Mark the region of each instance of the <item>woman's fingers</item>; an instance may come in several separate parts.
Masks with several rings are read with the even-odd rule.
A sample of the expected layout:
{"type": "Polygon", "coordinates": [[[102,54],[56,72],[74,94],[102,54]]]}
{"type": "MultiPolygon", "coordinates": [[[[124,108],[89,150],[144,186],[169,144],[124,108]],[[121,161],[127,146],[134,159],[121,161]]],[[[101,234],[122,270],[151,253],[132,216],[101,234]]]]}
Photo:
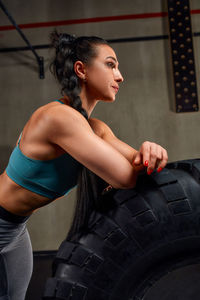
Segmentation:
{"type": "Polygon", "coordinates": [[[166,165],[168,160],[168,156],[167,152],[163,147],[162,149],[162,159],[158,165],[158,169],[161,169],[159,168],[163,169],[166,165]]]}
{"type": "Polygon", "coordinates": [[[148,142],[144,142],[141,147],[140,150],[141,154],[142,152],[143,161],[143,165],[147,167],[149,166],[150,156],[150,143],[148,142]]]}
{"type": "Polygon", "coordinates": [[[134,165],[138,165],[142,164],[142,156],[140,152],[141,151],[138,151],[133,162],[134,165]]]}
{"type": "Polygon", "coordinates": [[[167,151],[159,145],[149,142],[144,142],[141,147],[139,153],[141,154],[143,162],[143,165],[147,167],[147,173],[150,175],[153,171],[155,168],[159,172],[166,166],[168,159],[167,151]]]}

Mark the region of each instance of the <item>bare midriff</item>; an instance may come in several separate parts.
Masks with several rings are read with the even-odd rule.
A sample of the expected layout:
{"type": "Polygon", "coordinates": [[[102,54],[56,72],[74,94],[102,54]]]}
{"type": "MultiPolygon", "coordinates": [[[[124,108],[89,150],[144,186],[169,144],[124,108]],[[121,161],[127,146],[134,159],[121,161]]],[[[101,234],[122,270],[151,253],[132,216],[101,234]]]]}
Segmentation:
{"type": "Polygon", "coordinates": [[[0,206],[1,206],[8,211],[14,214],[22,216],[27,216],[31,214],[36,210],[41,207],[44,206],[53,201],[53,200],[30,191],[20,186],[13,181],[7,176],[6,172],[4,172],[0,177],[0,206]]]}

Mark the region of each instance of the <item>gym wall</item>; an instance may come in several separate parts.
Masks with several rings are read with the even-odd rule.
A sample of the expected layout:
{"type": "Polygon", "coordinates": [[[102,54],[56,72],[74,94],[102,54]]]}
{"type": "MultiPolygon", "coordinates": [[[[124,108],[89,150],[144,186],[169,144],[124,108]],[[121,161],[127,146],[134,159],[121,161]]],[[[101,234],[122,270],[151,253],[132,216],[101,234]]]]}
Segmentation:
{"type": "MultiPolygon", "coordinates": [[[[111,44],[118,56],[120,70],[124,79],[114,104],[99,103],[94,111],[93,116],[101,119],[107,123],[118,137],[137,149],[143,141],[149,140],[160,144],[168,150],[169,161],[191,158],[198,158],[200,154],[199,119],[199,112],[183,113],[176,113],[173,107],[173,92],[170,88],[170,79],[169,40],[163,37],[168,35],[167,17],[160,13],[167,11],[165,0],[128,0],[124,1],[118,0],[103,1],[95,0],[56,0],[31,0],[27,1],[23,0],[14,1],[10,0],[4,0],[3,3],[14,18],[17,24],[30,24],[22,30],[32,45],[47,45],[49,33],[55,28],[64,32],[78,35],[96,35],[108,39],[138,38],[143,37],[142,41],[117,42],[111,44]],[[77,20],[73,23],[61,25],[61,21],[77,20]],[[109,17],[126,16],[124,19],[109,17]],[[136,15],[130,19],[126,15],[136,15]]],[[[38,49],[37,54],[44,57],[45,75],[44,79],[39,78],[37,61],[31,51],[0,52],[0,172],[2,172],[7,163],[10,154],[25,123],[36,108],[59,97],[60,89],[48,69],[52,54],[49,49],[38,49]]],[[[28,224],[34,250],[55,250],[59,245],[66,235],[72,216],[75,200],[75,189],[67,196],[41,209],[32,216],[28,224]]],[[[0,49],[27,46],[15,30],[9,30],[3,26],[10,26],[10,21],[0,9],[0,49]]],[[[200,5],[199,0],[189,0],[192,12],[192,26],[193,32],[200,33],[200,5]]],[[[200,64],[200,38],[198,34],[193,38],[198,90],[199,92],[200,64]]]]}

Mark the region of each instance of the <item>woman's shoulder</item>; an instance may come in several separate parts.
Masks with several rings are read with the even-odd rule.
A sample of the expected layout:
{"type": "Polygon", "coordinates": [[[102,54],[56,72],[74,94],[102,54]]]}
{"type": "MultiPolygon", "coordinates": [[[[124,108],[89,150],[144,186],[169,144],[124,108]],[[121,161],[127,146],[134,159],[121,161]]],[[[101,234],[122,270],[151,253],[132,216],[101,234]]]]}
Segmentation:
{"type": "Polygon", "coordinates": [[[74,120],[75,119],[86,119],[81,115],[82,114],[68,104],[62,103],[58,101],[54,101],[40,107],[35,113],[37,115],[41,118],[43,118],[49,122],[69,122],[74,120]]]}
{"type": "Polygon", "coordinates": [[[35,111],[30,118],[25,126],[23,131],[26,131],[26,129],[30,129],[40,135],[51,136],[55,132],[62,132],[69,133],[77,129],[77,126],[84,124],[88,127],[88,123],[84,117],[77,111],[73,108],[68,105],[60,103],[57,101],[53,101],[42,106],[35,110],[35,111]]]}

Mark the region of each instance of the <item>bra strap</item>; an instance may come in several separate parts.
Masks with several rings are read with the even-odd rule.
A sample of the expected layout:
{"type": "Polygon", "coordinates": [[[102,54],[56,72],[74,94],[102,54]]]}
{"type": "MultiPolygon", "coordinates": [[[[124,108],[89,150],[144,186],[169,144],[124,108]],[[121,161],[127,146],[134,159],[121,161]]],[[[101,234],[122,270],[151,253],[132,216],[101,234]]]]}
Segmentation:
{"type": "Polygon", "coordinates": [[[58,100],[54,100],[62,104],[64,104],[61,100],[57,99],[58,100]]]}
{"type": "Polygon", "coordinates": [[[19,146],[21,139],[22,135],[22,131],[19,137],[17,145],[19,146]]]}

